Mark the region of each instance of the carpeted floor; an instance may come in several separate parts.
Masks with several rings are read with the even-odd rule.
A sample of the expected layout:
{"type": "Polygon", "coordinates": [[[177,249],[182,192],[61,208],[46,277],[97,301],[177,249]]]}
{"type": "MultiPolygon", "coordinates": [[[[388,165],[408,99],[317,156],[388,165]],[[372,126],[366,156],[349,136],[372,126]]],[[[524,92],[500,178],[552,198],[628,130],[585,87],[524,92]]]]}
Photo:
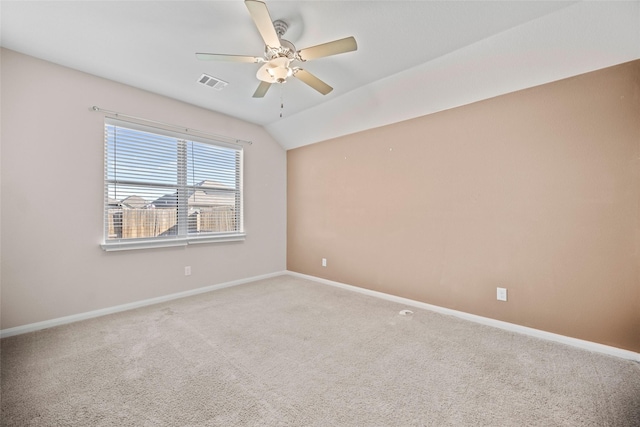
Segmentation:
{"type": "Polygon", "coordinates": [[[285,275],[192,297],[1,340],[2,426],[453,426],[640,426],[640,364],[615,358],[472,323],[457,318],[411,308],[413,315],[400,315],[402,305],[285,275]]]}

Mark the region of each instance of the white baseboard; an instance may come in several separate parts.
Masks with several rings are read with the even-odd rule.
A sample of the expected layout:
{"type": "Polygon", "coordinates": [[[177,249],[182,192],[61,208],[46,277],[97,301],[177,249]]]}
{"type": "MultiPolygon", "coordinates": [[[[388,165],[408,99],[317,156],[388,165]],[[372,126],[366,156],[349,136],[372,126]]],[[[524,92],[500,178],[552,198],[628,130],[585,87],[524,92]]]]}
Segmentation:
{"type": "Polygon", "coordinates": [[[454,316],[481,324],[498,328],[564,344],[583,349],[635,361],[640,362],[640,353],[544,331],[494,319],[429,304],[405,298],[308,275],[290,271],[280,271],[271,273],[223,283],[158,297],[97,310],[0,330],[0,338],[9,337],[88,319],[151,305],[234,286],[287,274],[320,283],[414,307],[454,316]]]}
{"type": "Polygon", "coordinates": [[[443,314],[450,315],[481,324],[519,333],[538,338],[552,341],[587,350],[605,354],[621,358],[640,362],[640,353],[566,336],[489,318],[429,304],[380,292],[354,286],[317,277],[290,271],[287,271],[287,274],[336,287],[387,300],[413,307],[429,310],[443,314]]]}
{"type": "Polygon", "coordinates": [[[286,270],[252,277],[223,283],[158,297],[148,299],[92,311],[24,325],[16,327],[0,330],[0,338],[3,338],[36,331],[52,327],[79,321],[124,311],[195,295],[229,287],[278,276],[286,274],[286,270]]]}

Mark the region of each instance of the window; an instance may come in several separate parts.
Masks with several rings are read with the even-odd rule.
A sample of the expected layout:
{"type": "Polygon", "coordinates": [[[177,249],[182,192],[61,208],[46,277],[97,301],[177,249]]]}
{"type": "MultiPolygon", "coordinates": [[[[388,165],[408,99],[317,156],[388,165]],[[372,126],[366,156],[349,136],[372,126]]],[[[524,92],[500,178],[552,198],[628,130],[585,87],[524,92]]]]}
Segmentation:
{"type": "Polygon", "coordinates": [[[244,236],[242,216],[242,148],[234,145],[114,119],[105,119],[105,180],[104,239],[103,250],[133,249],[160,246],[171,246],[205,242],[243,240],[244,236]]]}

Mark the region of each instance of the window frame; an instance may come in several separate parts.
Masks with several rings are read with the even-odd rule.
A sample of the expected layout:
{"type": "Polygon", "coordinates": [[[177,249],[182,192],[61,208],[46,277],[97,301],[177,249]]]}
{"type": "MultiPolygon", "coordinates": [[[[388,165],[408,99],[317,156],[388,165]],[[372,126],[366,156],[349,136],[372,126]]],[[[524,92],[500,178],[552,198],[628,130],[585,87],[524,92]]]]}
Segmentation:
{"type": "MultiPolygon", "coordinates": [[[[195,244],[244,241],[246,237],[244,226],[244,191],[243,187],[244,149],[238,144],[229,143],[168,129],[157,125],[152,125],[110,117],[104,117],[104,176],[103,237],[101,248],[106,251],[114,251],[168,247],[185,246],[195,244]],[[176,140],[176,171],[178,178],[175,185],[177,202],[176,235],[135,238],[109,238],[109,186],[118,182],[109,179],[109,143],[108,126],[115,126],[134,131],[149,133],[176,140]],[[235,173],[236,187],[228,192],[233,192],[235,198],[234,209],[234,222],[237,230],[229,232],[206,232],[190,233],[188,225],[189,200],[189,190],[197,186],[187,184],[188,164],[187,156],[181,156],[178,152],[185,149],[189,143],[201,144],[235,151],[237,156],[235,173]]],[[[155,188],[159,188],[166,184],[158,182],[155,188]]],[[[148,186],[153,189],[153,183],[148,186]]]]}

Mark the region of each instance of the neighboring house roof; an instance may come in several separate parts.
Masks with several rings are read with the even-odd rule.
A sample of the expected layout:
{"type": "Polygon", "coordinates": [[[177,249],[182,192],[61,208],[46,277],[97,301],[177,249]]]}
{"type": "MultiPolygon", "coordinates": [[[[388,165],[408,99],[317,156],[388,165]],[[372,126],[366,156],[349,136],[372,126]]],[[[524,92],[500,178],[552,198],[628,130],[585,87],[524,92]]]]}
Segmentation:
{"type": "Polygon", "coordinates": [[[197,190],[191,194],[188,200],[188,205],[195,207],[220,206],[231,206],[235,205],[235,193],[227,191],[215,190],[197,190]]]}
{"type": "Polygon", "coordinates": [[[233,187],[214,181],[210,180],[206,180],[199,182],[196,186],[216,189],[233,190],[233,187]]]}
{"type": "Polygon", "coordinates": [[[126,207],[136,209],[145,208],[149,203],[143,198],[137,195],[131,195],[133,196],[129,196],[121,201],[121,204],[126,207]]]}
{"type": "MultiPolygon", "coordinates": [[[[191,188],[188,192],[189,196],[187,204],[191,207],[235,206],[235,193],[228,190],[233,190],[233,188],[217,182],[206,180],[196,184],[203,189],[192,190],[191,188]]],[[[162,196],[152,203],[156,208],[176,208],[177,204],[177,192],[173,192],[162,196]]]]}
{"type": "Polygon", "coordinates": [[[157,199],[152,203],[154,207],[161,208],[177,208],[177,192],[166,194],[157,199]]]}

